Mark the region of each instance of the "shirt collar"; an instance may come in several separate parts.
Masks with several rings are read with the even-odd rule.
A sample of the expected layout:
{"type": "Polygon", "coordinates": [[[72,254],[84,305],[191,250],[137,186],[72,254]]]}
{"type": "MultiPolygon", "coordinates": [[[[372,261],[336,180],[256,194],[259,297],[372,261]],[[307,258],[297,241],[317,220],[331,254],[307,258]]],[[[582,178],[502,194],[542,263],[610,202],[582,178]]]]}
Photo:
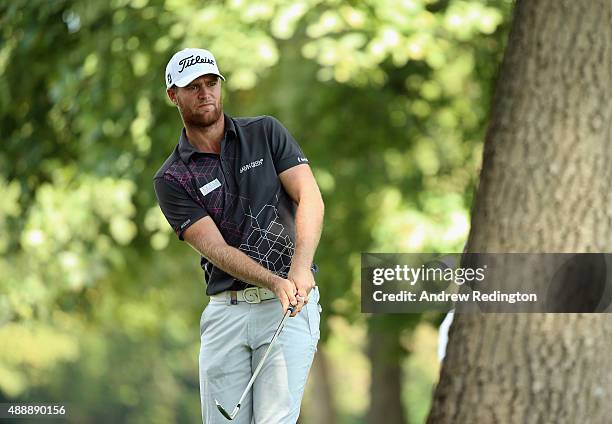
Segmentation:
{"type": "MultiPolygon", "coordinates": [[[[193,145],[188,141],[185,128],[182,128],[181,133],[179,140],[178,147],[179,154],[183,162],[188,163],[192,155],[200,152],[195,149],[193,145]]],[[[224,139],[229,141],[230,137],[228,135],[236,137],[237,134],[234,122],[228,114],[224,114],[225,120],[225,124],[224,139]]]]}

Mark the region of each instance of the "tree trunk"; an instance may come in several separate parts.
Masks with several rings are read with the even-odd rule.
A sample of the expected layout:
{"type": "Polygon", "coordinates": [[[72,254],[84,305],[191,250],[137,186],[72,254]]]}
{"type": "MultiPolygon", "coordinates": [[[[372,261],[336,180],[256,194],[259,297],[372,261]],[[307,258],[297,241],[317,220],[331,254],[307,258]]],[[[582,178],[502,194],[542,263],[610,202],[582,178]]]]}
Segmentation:
{"type": "MultiPolygon", "coordinates": [[[[494,102],[486,140],[480,184],[475,201],[468,247],[468,252],[612,252],[612,202],[610,191],[612,176],[612,2],[608,0],[526,0],[518,2],[494,102]]],[[[610,423],[612,415],[612,316],[607,314],[457,314],[451,330],[447,353],[427,423],[610,423]]]]}
{"type": "Polygon", "coordinates": [[[401,400],[402,386],[402,377],[401,362],[406,354],[399,342],[400,327],[394,326],[384,326],[384,318],[372,317],[369,321],[368,351],[371,367],[370,405],[366,422],[372,424],[405,424],[405,416],[401,400]]]}
{"type": "Polygon", "coordinates": [[[304,414],[307,419],[303,421],[304,423],[315,424],[335,424],[338,422],[337,417],[337,413],[332,390],[332,375],[330,374],[326,350],[324,344],[319,344],[318,350],[315,356],[312,368],[311,376],[312,382],[309,397],[308,407],[304,414]]]}

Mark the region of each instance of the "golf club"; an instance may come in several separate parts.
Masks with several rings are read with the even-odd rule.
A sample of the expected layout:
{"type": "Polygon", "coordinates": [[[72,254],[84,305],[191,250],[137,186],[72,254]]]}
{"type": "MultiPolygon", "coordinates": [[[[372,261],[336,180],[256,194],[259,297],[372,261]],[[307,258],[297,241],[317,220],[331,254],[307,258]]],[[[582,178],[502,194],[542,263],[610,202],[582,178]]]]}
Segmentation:
{"type": "Polygon", "coordinates": [[[279,324],[279,325],[274,334],[264,355],[253,374],[237,404],[233,410],[231,414],[227,412],[219,402],[215,398],[215,403],[219,411],[223,416],[229,420],[233,420],[239,411],[241,406],[241,404],[250,389],[261,369],[273,345],[281,331],[287,318],[294,311],[296,307],[290,305],[279,324]]]}

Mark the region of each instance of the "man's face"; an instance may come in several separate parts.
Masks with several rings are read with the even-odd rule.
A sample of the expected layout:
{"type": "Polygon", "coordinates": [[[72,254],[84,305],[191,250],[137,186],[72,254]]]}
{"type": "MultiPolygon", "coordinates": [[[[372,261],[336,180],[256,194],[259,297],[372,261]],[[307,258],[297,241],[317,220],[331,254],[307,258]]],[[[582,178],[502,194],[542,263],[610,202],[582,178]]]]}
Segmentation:
{"type": "Polygon", "coordinates": [[[167,91],[170,98],[178,107],[185,125],[205,127],[213,124],[219,120],[223,112],[222,105],[221,85],[218,76],[211,74],[206,74],[194,80],[185,87],[175,87],[167,91]]]}

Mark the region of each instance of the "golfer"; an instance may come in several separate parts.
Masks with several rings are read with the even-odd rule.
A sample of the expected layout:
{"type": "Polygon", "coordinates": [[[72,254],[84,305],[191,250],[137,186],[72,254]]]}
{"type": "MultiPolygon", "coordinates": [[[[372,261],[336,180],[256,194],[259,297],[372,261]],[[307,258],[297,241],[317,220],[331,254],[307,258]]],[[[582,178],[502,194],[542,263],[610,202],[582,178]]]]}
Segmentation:
{"type": "Polygon", "coordinates": [[[212,54],[206,50],[189,48],[177,52],[167,64],[165,79],[168,97],[177,107],[184,125],[176,147],[154,177],[154,186],[161,209],[177,235],[200,253],[210,301],[204,310],[200,322],[201,345],[199,363],[202,417],[205,424],[227,422],[215,406],[215,397],[221,404],[232,406],[236,404],[260,361],[283,315],[292,304],[295,308],[279,336],[235,419],[238,423],[295,423],[299,415],[302,396],[319,338],[320,309],[318,289],[315,284],[313,257],[320,238],[324,207],[321,195],[306,158],[299,145],[279,121],[272,117],[235,118],[223,113],[221,84],[225,81],[212,54]]]}

